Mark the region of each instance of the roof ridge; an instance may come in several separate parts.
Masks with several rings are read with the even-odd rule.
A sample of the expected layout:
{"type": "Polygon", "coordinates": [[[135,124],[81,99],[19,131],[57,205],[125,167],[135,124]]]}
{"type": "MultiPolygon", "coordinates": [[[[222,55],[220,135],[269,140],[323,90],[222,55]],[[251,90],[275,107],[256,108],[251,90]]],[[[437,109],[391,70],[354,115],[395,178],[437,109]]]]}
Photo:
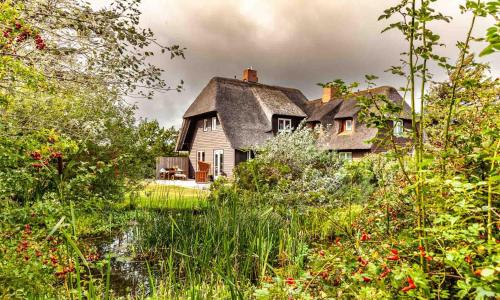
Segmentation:
{"type": "Polygon", "coordinates": [[[228,81],[230,82],[244,85],[255,86],[270,88],[282,90],[298,91],[302,92],[297,88],[287,87],[275,85],[271,85],[257,82],[252,82],[244,81],[239,79],[223,77],[219,76],[215,76],[209,81],[228,81]]]}

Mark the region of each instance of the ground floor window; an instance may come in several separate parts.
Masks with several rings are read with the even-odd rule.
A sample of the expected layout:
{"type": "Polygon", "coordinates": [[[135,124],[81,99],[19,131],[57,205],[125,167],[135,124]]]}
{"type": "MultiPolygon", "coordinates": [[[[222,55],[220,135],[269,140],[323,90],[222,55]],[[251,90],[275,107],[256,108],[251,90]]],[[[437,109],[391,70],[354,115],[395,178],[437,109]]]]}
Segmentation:
{"type": "Polygon", "coordinates": [[[253,159],[255,156],[253,152],[254,151],[249,150],[251,151],[247,151],[246,154],[246,159],[247,161],[253,159]]]}
{"type": "Polygon", "coordinates": [[[204,162],[205,162],[205,151],[197,151],[197,162],[201,161],[204,162]]]}
{"type": "Polygon", "coordinates": [[[223,175],[224,163],[224,151],[222,150],[214,150],[214,159],[213,164],[214,172],[214,178],[216,178],[219,176],[223,175]]]}
{"type": "Polygon", "coordinates": [[[351,161],[352,159],[352,152],[339,152],[339,155],[340,159],[345,160],[351,161]]]}

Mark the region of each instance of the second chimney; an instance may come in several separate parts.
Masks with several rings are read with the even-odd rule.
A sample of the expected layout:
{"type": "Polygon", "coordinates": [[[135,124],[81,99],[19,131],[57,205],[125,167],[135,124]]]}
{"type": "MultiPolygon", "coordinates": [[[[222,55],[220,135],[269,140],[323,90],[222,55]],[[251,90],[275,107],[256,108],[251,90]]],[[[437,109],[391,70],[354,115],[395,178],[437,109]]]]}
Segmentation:
{"type": "Polygon", "coordinates": [[[333,99],[333,98],[337,96],[338,87],[333,87],[329,86],[327,87],[323,87],[322,103],[326,103],[333,99]]]}
{"type": "Polygon", "coordinates": [[[258,82],[257,71],[252,69],[253,68],[248,68],[243,71],[243,81],[256,83],[258,82]]]}

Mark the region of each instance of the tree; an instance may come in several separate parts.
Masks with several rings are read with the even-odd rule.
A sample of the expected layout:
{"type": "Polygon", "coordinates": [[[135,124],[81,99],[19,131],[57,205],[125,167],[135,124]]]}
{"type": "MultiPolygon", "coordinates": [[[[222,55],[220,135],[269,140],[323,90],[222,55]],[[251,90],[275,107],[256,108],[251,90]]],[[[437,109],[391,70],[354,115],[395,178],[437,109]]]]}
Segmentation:
{"type": "Polygon", "coordinates": [[[175,148],[178,132],[174,127],[171,127],[166,129],[160,126],[157,120],[150,121],[146,120],[142,120],[138,126],[138,139],[139,149],[142,149],[140,158],[145,162],[146,170],[145,168],[144,176],[151,177],[155,175],[155,166],[157,157],[170,156],[174,155],[175,148]]]}
{"type": "Polygon", "coordinates": [[[157,42],[151,30],[139,27],[139,0],[115,0],[103,9],[95,10],[87,3],[74,0],[52,1],[19,0],[2,2],[0,16],[0,103],[2,107],[0,111],[0,142],[4,155],[0,170],[0,178],[15,178],[22,188],[10,189],[8,185],[4,185],[3,195],[19,199],[19,191],[34,191],[20,198],[31,199],[35,194],[49,192],[62,184],[68,190],[81,191],[82,198],[88,195],[108,195],[120,193],[125,179],[134,180],[143,178],[143,171],[150,162],[135,159],[144,153],[138,142],[139,133],[134,114],[136,107],[126,102],[127,97],[152,97],[153,93],[181,89],[181,85],[171,88],[160,76],[163,71],[147,61],[156,48],[160,53],[169,53],[171,58],[184,56],[184,49],[176,45],[164,46],[157,42]],[[53,152],[61,152],[65,172],[51,170],[52,164],[43,164],[39,172],[30,165],[35,163],[30,156],[34,152],[40,152],[43,159],[48,159],[53,152]],[[54,146],[53,139],[63,142],[60,149],[54,146]],[[42,186],[33,184],[43,181],[42,186]]]}

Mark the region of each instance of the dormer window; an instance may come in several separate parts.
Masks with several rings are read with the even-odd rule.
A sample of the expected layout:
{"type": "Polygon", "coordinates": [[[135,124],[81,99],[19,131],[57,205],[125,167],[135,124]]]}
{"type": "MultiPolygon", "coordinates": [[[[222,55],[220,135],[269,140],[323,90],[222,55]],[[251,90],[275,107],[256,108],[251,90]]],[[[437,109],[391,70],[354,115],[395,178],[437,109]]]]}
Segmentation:
{"type": "Polygon", "coordinates": [[[291,132],[292,130],[292,124],[291,119],[279,118],[278,119],[278,132],[291,132]]]}
{"type": "Polygon", "coordinates": [[[393,128],[393,132],[394,136],[399,137],[403,135],[404,130],[403,121],[399,120],[400,121],[394,121],[393,124],[394,124],[393,128]]]}
{"type": "Polygon", "coordinates": [[[217,128],[220,124],[220,123],[217,117],[212,117],[212,130],[217,130],[217,128]]]}
{"type": "Polygon", "coordinates": [[[340,121],[339,133],[348,133],[353,131],[353,120],[351,119],[345,119],[340,121]]]}

